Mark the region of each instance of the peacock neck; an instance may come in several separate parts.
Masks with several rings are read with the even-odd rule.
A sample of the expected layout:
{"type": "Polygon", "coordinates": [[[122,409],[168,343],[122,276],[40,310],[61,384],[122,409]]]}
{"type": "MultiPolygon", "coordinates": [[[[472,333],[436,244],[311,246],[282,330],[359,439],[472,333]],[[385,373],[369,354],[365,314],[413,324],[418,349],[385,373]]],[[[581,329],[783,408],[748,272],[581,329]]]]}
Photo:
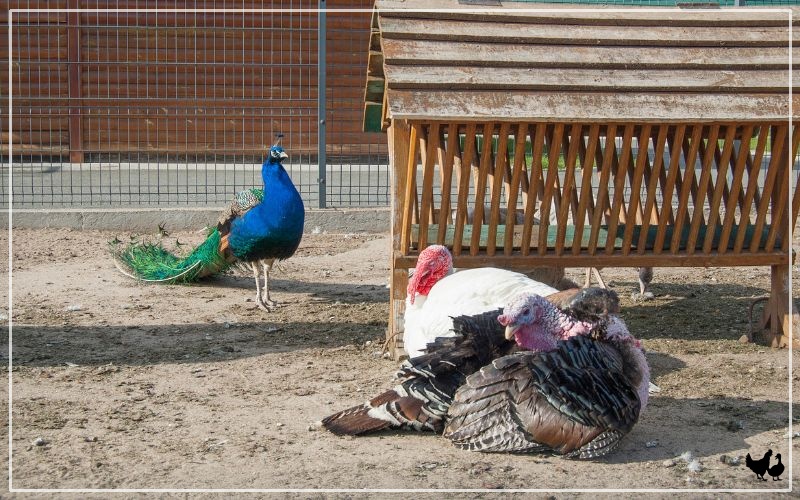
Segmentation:
{"type": "Polygon", "coordinates": [[[262,169],[262,180],[264,184],[264,191],[268,190],[277,183],[285,182],[286,179],[288,179],[288,175],[283,167],[278,163],[269,161],[263,164],[262,169]]]}

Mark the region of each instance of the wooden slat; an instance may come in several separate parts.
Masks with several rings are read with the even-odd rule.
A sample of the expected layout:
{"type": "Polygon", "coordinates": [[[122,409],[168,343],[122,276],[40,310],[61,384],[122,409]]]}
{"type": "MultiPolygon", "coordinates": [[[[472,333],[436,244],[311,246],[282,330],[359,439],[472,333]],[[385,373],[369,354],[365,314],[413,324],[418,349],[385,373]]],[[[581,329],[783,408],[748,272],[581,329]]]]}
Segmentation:
{"type": "MultiPolygon", "coordinates": [[[[487,251],[488,255],[494,255],[496,251],[497,232],[500,216],[500,200],[502,192],[503,182],[508,162],[508,139],[511,126],[507,123],[502,123],[500,127],[497,145],[497,152],[492,173],[492,179],[490,197],[489,237],[487,251]]],[[[513,208],[511,211],[513,216],[514,211],[513,208]]],[[[486,135],[483,140],[486,141],[486,135]]]]}
{"type": "Polygon", "coordinates": [[[534,133],[532,140],[532,162],[530,172],[530,177],[527,202],[525,209],[525,222],[523,227],[522,246],[522,255],[527,256],[530,251],[530,244],[532,236],[532,229],[537,196],[541,184],[542,170],[542,155],[544,142],[544,138],[547,126],[543,123],[536,123],[534,133]]]}
{"type": "MultiPolygon", "coordinates": [[[[488,72],[486,67],[477,66],[439,67],[435,66],[391,65],[386,68],[386,77],[391,89],[497,90],[553,91],[630,92],[683,92],[698,91],[719,93],[734,92],[779,92],[786,89],[790,73],[786,70],[700,70],[686,71],[645,69],[641,70],[589,69],[558,68],[554,69],[530,68],[493,68],[488,72]]],[[[800,80],[800,71],[792,71],[795,81],[800,80]]]]}
{"type": "MultiPolygon", "coordinates": [[[[642,222],[643,230],[642,234],[646,234],[648,228],[652,221],[658,224],[658,213],[656,201],[656,194],[660,179],[663,173],[663,163],[664,151],[666,147],[667,135],[669,128],[667,125],[658,126],[658,135],[654,139],[654,158],[652,166],[650,170],[647,186],[647,191],[644,214],[654,214],[655,218],[653,221],[650,217],[645,217],[642,222]]],[[[644,253],[643,245],[644,241],[638,241],[638,254],[644,253]]]]}
{"type": "Polygon", "coordinates": [[[743,207],[740,214],[739,230],[735,239],[733,250],[735,254],[741,253],[744,243],[744,233],[741,229],[750,223],[750,211],[754,202],[757,208],[760,204],[760,199],[756,199],[759,187],[759,176],[762,166],[763,156],[767,146],[767,142],[769,134],[769,127],[765,125],[761,128],[756,147],[756,151],[752,163],[748,172],[748,184],[746,190],[743,207]]]}
{"type": "Polygon", "coordinates": [[[451,199],[452,181],[456,150],[458,146],[458,137],[456,124],[451,124],[441,130],[440,140],[440,146],[438,149],[438,162],[442,165],[441,174],[441,203],[440,214],[438,222],[440,230],[436,240],[438,244],[442,244],[444,237],[444,231],[451,221],[451,199]],[[445,143],[445,139],[443,136],[447,131],[446,147],[443,153],[442,147],[445,143]]]}
{"type": "MultiPolygon", "coordinates": [[[[590,202],[593,198],[592,184],[591,180],[595,161],[595,155],[599,150],[599,138],[600,126],[596,124],[591,126],[589,131],[585,153],[582,160],[582,167],[583,173],[581,189],[577,214],[574,219],[576,240],[573,244],[572,249],[573,255],[577,255],[580,251],[580,246],[578,242],[583,236],[583,232],[587,215],[591,217],[591,214],[587,214],[590,202]]],[[[598,168],[602,165],[598,164],[598,168]]]]}
{"type": "Polygon", "coordinates": [[[471,165],[474,160],[474,156],[477,126],[473,123],[469,123],[466,127],[461,167],[461,174],[458,191],[457,213],[454,223],[455,229],[453,249],[453,254],[457,256],[461,254],[462,250],[464,229],[467,223],[467,211],[470,173],[471,169],[471,165]]]}
{"type": "Polygon", "coordinates": [[[676,181],[680,169],[681,147],[678,145],[682,144],[686,129],[686,125],[681,124],[676,127],[671,139],[670,146],[670,162],[667,172],[666,182],[662,189],[662,199],[666,201],[662,205],[658,224],[657,235],[653,251],[657,254],[662,253],[666,234],[665,230],[671,216],[671,202],[676,181]]]}
{"type": "Polygon", "coordinates": [[[546,245],[546,230],[550,224],[549,216],[553,195],[558,179],[558,162],[564,129],[564,123],[555,123],[552,134],[549,138],[547,178],[544,183],[544,189],[540,205],[540,224],[542,228],[539,235],[539,246],[538,250],[540,255],[544,255],[547,250],[546,245]]]}
{"type": "MultiPolygon", "coordinates": [[[[759,248],[761,241],[757,236],[764,227],[769,205],[773,195],[776,181],[781,170],[780,166],[783,159],[780,153],[787,138],[788,127],[782,126],[772,126],[770,134],[772,138],[771,151],[772,154],[764,182],[762,199],[757,209],[757,216],[755,225],[756,233],[750,243],[750,252],[755,253],[759,248]]],[[[775,214],[771,215],[774,219],[775,214]]]]}
{"type": "Polygon", "coordinates": [[[416,200],[415,188],[416,184],[417,158],[419,143],[420,124],[411,124],[407,145],[408,149],[408,158],[406,168],[405,180],[404,205],[401,242],[400,247],[401,252],[408,252],[410,248],[411,237],[410,232],[416,200]]]}
{"type": "Polygon", "coordinates": [[[705,198],[711,184],[711,171],[714,166],[715,152],[718,146],[718,142],[719,126],[714,125],[709,135],[708,144],[702,154],[703,158],[701,169],[701,173],[694,201],[694,210],[692,216],[687,251],[690,255],[695,252],[697,240],[699,233],[700,227],[704,222],[703,212],[705,208],[705,198]]]}
{"type": "MultiPolygon", "coordinates": [[[[730,70],[779,69],[789,70],[788,52],[785,46],[780,48],[716,47],[689,48],[685,47],[637,47],[635,51],[625,47],[586,47],[570,45],[531,45],[496,43],[487,44],[457,41],[403,40],[385,39],[383,43],[384,58],[388,65],[413,65],[423,63],[440,67],[461,66],[532,68],[576,68],[649,70],[682,69],[730,70]]],[[[800,60],[800,48],[793,48],[793,60],[800,60]]]]}
{"type": "MultiPolygon", "coordinates": [[[[791,215],[789,223],[793,231],[795,230],[797,218],[800,211],[800,178],[795,177],[793,167],[790,171],[790,182],[793,181],[795,186],[795,192],[792,201],[791,215]]],[[[790,154],[790,165],[794,165],[797,160],[798,150],[800,147],[800,131],[796,125],[793,130],[792,141],[792,148],[790,154]]],[[[781,249],[784,252],[788,252],[792,240],[786,235],[781,235],[783,239],[781,249]]]]}
{"type": "MultiPolygon", "coordinates": [[[[625,196],[624,189],[626,179],[625,174],[632,151],[633,125],[629,124],[625,126],[621,147],[622,153],[616,165],[616,172],[614,178],[614,197],[609,218],[609,232],[614,234],[620,221],[621,210],[625,196]]],[[[606,253],[610,255],[614,250],[610,240],[606,244],[606,253]]]]}
{"type": "Polygon", "coordinates": [[[467,21],[485,20],[489,18],[514,23],[533,23],[570,24],[592,26],[628,26],[651,27],[676,26],[723,26],[727,27],[774,26],[787,26],[788,14],[780,11],[742,11],[735,9],[716,10],[713,17],[702,11],[667,9],[623,9],[615,10],[612,17],[601,9],[588,9],[576,8],[568,12],[563,9],[532,9],[529,3],[505,2],[500,10],[491,5],[486,5],[491,11],[482,10],[483,6],[477,3],[456,3],[451,0],[425,0],[424,7],[431,10],[411,12],[407,10],[411,5],[405,0],[378,0],[375,4],[381,18],[398,17],[418,19],[445,19],[467,21]]]}
{"type": "MultiPolygon", "coordinates": [[[[582,93],[509,91],[483,92],[428,90],[398,90],[389,88],[387,92],[389,97],[390,117],[409,119],[434,118],[438,120],[484,120],[488,119],[522,121],[581,121],[587,123],[628,122],[651,123],[673,123],[721,121],[779,121],[789,115],[788,100],[785,95],[756,94],[676,93],[661,94],[639,93],[595,93],[590,100],[582,93]]],[[[800,93],[794,92],[793,97],[794,109],[800,109],[800,93]]]]}
{"type": "Polygon", "coordinates": [[[600,174],[597,201],[592,219],[588,247],[588,251],[590,255],[595,255],[598,244],[598,233],[601,223],[601,219],[607,207],[609,207],[608,186],[609,181],[613,167],[613,159],[616,153],[616,134],[617,126],[612,123],[608,125],[606,132],[605,148],[603,154],[602,165],[599,166],[600,174]]]}
{"type": "Polygon", "coordinates": [[[754,129],[753,125],[748,125],[744,127],[740,141],[739,150],[735,160],[732,179],[730,188],[725,205],[725,216],[722,223],[722,234],[716,251],[722,254],[726,253],[732,228],[735,223],[736,205],[742,193],[742,182],[746,165],[746,162],[754,129]]]}
{"type": "MultiPolygon", "coordinates": [[[[684,151],[686,151],[685,161],[686,167],[684,173],[683,179],[681,179],[678,194],[678,205],[673,225],[674,227],[673,236],[670,242],[670,251],[673,255],[678,252],[680,247],[680,242],[677,237],[682,233],[683,226],[688,220],[691,226],[691,220],[689,214],[688,202],[689,196],[694,190],[695,194],[698,190],[694,187],[697,183],[695,176],[695,167],[697,160],[699,149],[703,142],[704,133],[707,129],[703,126],[698,124],[693,126],[690,142],[688,149],[684,146],[684,151]]],[[[712,127],[708,132],[708,141],[711,143],[716,143],[719,131],[718,127],[712,127]]],[[[703,223],[703,218],[701,217],[699,222],[703,223]]]]}
{"type": "Polygon", "coordinates": [[[558,255],[563,254],[565,244],[564,241],[569,214],[569,210],[572,202],[573,189],[575,184],[574,176],[575,178],[576,163],[579,147],[583,140],[583,127],[579,124],[573,124],[570,132],[567,136],[569,141],[569,146],[565,160],[565,176],[563,188],[563,196],[558,208],[557,225],[557,233],[554,251],[558,255]]]}
{"type": "MultiPolygon", "coordinates": [[[[722,150],[721,158],[717,163],[716,167],[717,172],[716,183],[713,195],[709,201],[709,215],[707,225],[713,230],[717,224],[717,220],[720,216],[719,210],[724,190],[724,187],[727,183],[727,174],[735,140],[736,128],[730,125],[727,129],[725,139],[722,150]]],[[[703,252],[707,254],[711,252],[713,231],[707,231],[703,244],[703,252]]]]}
{"type": "Polygon", "coordinates": [[[492,148],[492,138],[495,126],[491,121],[483,125],[482,132],[483,137],[482,150],[480,153],[480,164],[476,179],[476,183],[474,205],[473,228],[473,237],[470,246],[470,251],[471,255],[475,255],[478,251],[478,237],[477,230],[483,222],[484,216],[484,207],[488,175],[490,167],[493,161],[492,148]]]}
{"type": "Polygon", "coordinates": [[[419,218],[420,230],[419,250],[423,249],[428,245],[427,238],[427,225],[433,221],[433,182],[437,144],[439,137],[439,126],[437,122],[428,126],[427,130],[422,126],[420,130],[420,152],[424,153],[421,159],[423,170],[423,179],[422,190],[419,196],[420,200],[420,214],[419,218]]]}
{"type": "Polygon", "coordinates": [[[512,252],[512,237],[516,220],[516,210],[518,198],[521,188],[521,180],[523,176],[527,174],[525,150],[529,124],[525,123],[519,123],[516,129],[514,157],[512,177],[508,189],[508,200],[505,227],[504,254],[509,256],[512,252]]]}
{"type": "MultiPolygon", "coordinates": [[[[589,26],[553,24],[530,24],[499,22],[487,17],[483,21],[434,20],[390,18],[383,16],[381,20],[382,39],[406,39],[451,40],[491,43],[558,44],[569,44],[590,46],[615,45],[644,46],[718,46],[723,45],[751,47],[784,47],[789,44],[788,24],[780,27],[754,27],[746,29],[732,30],[726,27],[709,27],[705,26],[687,27],[651,27],[645,30],[638,26],[589,26]]],[[[793,32],[795,40],[799,36],[793,32]]]]}
{"type": "MultiPolygon", "coordinates": [[[[635,168],[631,180],[631,195],[628,208],[627,220],[632,222],[636,219],[637,213],[641,214],[641,187],[644,177],[645,165],[648,161],[651,126],[645,125],[641,130],[638,141],[638,151],[635,168]]],[[[622,252],[627,256],[630,252],[633,235],[633,224],[627,224],[624,235],[622,252]]]]}
{"type": "MultiPolygon", "coordinates": [[[[780,158],[778,165],[777,180],[775,188],[773,192],[774,203],[771,213],[771,221],[768,237],[764,249],[768,252],[773,250],[779,235],[783,236],[787,234],[789,230],[785,226],[789,219],[787,203],[789,195],[789,177],[788,172],[790,164],[790,155],[789,151],[794,148],[790,146],[788,139],[782,148],[772,148],[772,154],[780,158]]],[[[788,128],[788,123],[780,126],[785,129],[788,128]]]]}

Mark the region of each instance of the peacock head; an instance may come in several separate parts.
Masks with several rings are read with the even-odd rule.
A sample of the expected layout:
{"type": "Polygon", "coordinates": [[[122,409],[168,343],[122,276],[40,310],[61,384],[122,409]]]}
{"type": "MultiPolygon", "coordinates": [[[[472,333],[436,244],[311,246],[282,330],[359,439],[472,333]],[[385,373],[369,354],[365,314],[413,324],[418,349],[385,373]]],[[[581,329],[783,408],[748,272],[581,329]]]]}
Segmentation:
{"type": "Polygon", "coordinates": [[[432,245],[425,248],[419,255],[413,275],[409,281],[407,292],[410,303],[414,304],[416,294],[427,296],[433,286],[452,271],[452,256],[447,248],[441,245],[432,245]]]}
{"type": "Polygon", "coordinates": [[[549,351],[555,348],[560,337],[560,331],[548,327],[545,320],[555,307],[544,298],[532,293],[523,293],[512,299],[503,309],[503,313],[497,318],[501,325],[505,327],[505,337],[509,340],[514,340],[522,348],[534,351],[549,351]]]}
{"type": "Polygon", "coordinates": [[[285,159],[289,157],[281,146],[276,144],[270,148],[268,156],[267,163],[277,163],[279,164],[285,159]]]}

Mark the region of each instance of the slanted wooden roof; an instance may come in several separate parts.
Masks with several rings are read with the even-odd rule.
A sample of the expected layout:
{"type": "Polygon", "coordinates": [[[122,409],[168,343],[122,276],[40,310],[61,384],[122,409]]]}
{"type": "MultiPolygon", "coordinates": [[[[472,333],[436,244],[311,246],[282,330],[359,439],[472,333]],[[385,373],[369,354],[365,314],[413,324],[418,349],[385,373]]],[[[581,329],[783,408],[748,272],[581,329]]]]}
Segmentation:
{"type": "MultiPolygon", "coordinates": [[[[672,9],[619,11],[578,8],[532,12],[535,4],[503,3],[503,12],[452,0],[377,0],[366,99],[382,109],[386,119],[544,121],[728,122],[787,119],[789,111],[789,14],[785,11],[753,11],[746,9],[689,10],[672,9]],[[411,12],[415,9],[451,9],[447,12],[411,12]]],[[[800,72],[793,70],[795,118],[800,107],[797,90],[800,72]]],[[[793,44],[800,47],[800,29],[793,29],[793,44]]],[[[794,48],[792,57],[800,59],[800,49],[794,48]]]]}

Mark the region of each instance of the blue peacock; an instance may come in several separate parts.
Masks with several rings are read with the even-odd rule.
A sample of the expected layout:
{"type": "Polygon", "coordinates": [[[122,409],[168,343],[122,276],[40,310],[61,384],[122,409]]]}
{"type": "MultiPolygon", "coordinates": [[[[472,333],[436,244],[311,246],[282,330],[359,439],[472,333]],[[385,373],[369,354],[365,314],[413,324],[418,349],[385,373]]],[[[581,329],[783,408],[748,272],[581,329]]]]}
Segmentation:
{"type": "Polygon", "coordinates": [[[268,311],[278,304],[270,298],[269,285],[269,273],[275,262],[291,257],[298,247],[302,237],[304,224],[304,204],[291,179],[280,162],[289,157],[280,145],[272,146],[262,168],[263,189],[254,188],[237,193],[228,209],[220,216],[216,228],[210,230],[208,237],[185,258],[181,258],[169,252],[159,244],[147,243],[135,243],[116,253],[118,266],[123,273],[134,278],[149,282],[170,283],[187,283],[221,272],[238,263],[248,263],[252,267],[256,283],[256,303],[262,309],[268,311]],[[261,271],[264,279],[263,290],[260,281],[261,271]]]}

